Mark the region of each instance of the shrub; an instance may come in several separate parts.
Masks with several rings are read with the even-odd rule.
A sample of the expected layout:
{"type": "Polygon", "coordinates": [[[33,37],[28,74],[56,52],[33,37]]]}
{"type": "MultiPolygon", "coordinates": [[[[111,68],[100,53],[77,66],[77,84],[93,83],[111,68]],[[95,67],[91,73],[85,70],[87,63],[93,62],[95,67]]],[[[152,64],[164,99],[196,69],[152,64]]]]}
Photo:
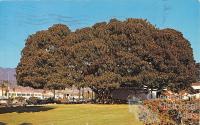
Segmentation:
{"type": "MultiPolygon", "coordinates": [[[[139,113],[141,117],[143,115],[141,114],[146,114],[144,118],[143,116],[140,120],[144,122],[144,124],[153,125],[167,124],[174,125],[180,124],[189,125],[198,125],[199,121],[200,121],[199,114],[200,106],[199,102],[200,100],[197,99],[193,100],[167,100],[157,99],[155,100],[147,100],[143,102],[143,107],[139,109],[142,111],[139,113]],[[150,120],[148,119],[152,116],[152,112],[154,114],[156,114],[156,119],[159,119],[155,121],[154,120],[150,120]],[[150,114],[149,112],[150,110],[150,114]]],[[[155,119],[154,117],[153,119],[155,119]]]]}
{"type": "Polygon", "coordinates": [[[34,105],[38,104],[39,99],[36,97],[30,97],[27,101],[28,104],[33,104],[34,105]]]}
{"type": "Polygon", "coordinates": [[[23,97],[15,97],[15,101],[16,100],[20,102],[24,102],[26,99],[23,97]]]}

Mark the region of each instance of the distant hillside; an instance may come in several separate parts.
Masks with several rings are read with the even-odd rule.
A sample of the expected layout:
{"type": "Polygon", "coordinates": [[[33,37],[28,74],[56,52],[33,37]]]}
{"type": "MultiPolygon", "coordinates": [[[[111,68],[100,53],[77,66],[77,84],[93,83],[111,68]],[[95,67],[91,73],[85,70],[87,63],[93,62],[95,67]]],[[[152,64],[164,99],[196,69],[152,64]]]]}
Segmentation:
{"type": "Polygon", "coordinates": [[[12,85],[16,85],[17,81],[16,83],[16,76],[15,78],[16,73],[15,68],[4,68],[0,67],[0,83],[1,85],[1,81],[6,80],[8,80],[11,84],[12,85]]]}

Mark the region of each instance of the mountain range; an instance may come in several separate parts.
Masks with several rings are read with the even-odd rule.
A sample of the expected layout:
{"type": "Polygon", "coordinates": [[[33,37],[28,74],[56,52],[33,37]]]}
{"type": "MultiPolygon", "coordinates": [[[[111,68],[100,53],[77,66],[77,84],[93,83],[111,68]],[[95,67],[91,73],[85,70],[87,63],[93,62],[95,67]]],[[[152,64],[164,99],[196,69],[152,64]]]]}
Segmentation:
{"type": "Polygon", "coordinates": [[[0,67],[0,85],[1,83],[1,82],[5,80],[10,81],[8,82],[12,85],[16,85],[17,84],[16,79],[15,75],[16,77],[16,72],[15,68],[4,68],[0,67]]]}

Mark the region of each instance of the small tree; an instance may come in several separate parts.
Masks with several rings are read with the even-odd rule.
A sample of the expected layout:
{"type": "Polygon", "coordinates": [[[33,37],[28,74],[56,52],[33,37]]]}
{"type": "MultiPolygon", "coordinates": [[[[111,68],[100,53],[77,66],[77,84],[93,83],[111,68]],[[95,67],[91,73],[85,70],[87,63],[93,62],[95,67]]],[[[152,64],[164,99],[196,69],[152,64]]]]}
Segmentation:
{"type": "Polygon", "coordinates": [[[5,80],[1,83],[2,95],[3,96],[7,96],[8,88],[8,84],[10,83],[6,80],[5,80]],[[5,89],[5,93],[4,95],[4,91],[5,89]]]}

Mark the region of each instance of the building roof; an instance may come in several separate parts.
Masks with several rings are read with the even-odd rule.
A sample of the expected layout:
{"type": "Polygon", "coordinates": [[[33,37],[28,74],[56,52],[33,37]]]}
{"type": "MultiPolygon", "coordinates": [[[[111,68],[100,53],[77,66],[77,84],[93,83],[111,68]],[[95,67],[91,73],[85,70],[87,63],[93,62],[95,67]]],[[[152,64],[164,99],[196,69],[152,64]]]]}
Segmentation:
{"type": "MultiPolygon", "coordinates": [[[[8,86],[7,90],[8,88],[8,92],[13,92],[26,93],[43,93],[45,91],[43,89],[36,89],[29,87],[15,86],[8,86]]],[[[49,90],[45,90],[46,93],[47,92],[51,90],[49,90]]],[[[2,89],[1,87],[0,90],[2,89]]]]}
{"type": "Polygon", "coordinates": [[[192,86],[200,86],[200,82],[195,82],[197,83],[192,83],[192,86]]]}
{"type": "Polygon", "coordinates": [[[195,82],[197,83],[192,83],[192,88],[195,90],[200,90],[200,82],[195,82]]]}

